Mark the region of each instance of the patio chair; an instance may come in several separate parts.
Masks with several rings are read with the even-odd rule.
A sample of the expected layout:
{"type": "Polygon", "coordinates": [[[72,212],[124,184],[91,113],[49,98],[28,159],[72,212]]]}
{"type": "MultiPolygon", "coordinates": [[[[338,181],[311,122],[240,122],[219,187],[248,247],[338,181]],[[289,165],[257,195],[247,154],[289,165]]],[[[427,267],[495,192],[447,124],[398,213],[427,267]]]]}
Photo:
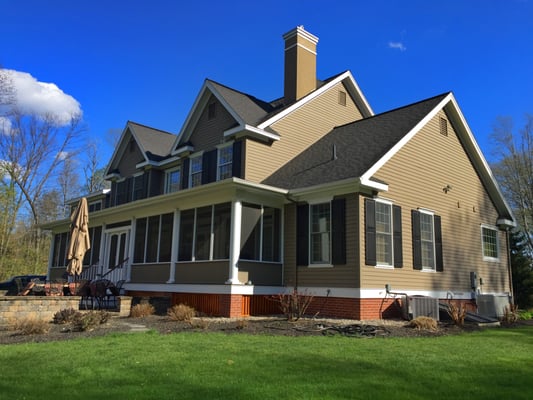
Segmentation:
{"type": "Polygon", "coordinates": [[[106,279],[101,279],[91,283],[91,289],[93,297],[97,304],[99,309],[106,308],[107,304],[108,288],[110,284],[110,281],[106,279]]]}
{"type": "Polygon", "coordinates": [[[81,296],[80,305],[80,309],[83,304],[85,304],[85,308],[87,311],[88,307],[88,303],[90,302],[91,306],[92,309],[93,307],[93,299],[90,286],[89,285],[89,281],[85,279],[81,279],[83,280],[78,281],[78,285],[76,291],[76,295],[81,296]]]}
{"type": "Polygon", "coordinates": [[[107,304],[110,305],[111,303],[111,299],[113,302],[113,307],[116,308],[117,306],[117,297],[119,297],[122,293],[122,287],[125,281],[126,280],[118,280],[116,284],[110,283],[108,287],[107,294],[107,304]]]}

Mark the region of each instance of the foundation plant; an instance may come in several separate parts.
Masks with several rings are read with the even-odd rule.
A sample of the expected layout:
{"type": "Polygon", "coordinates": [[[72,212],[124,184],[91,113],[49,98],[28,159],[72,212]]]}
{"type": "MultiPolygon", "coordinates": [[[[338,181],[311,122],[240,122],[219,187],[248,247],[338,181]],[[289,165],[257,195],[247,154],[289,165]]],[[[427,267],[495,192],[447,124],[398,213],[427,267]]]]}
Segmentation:
{"type": "Polygon", "coordinates": [[[313,300],[313,296],[308,294],[307,292],[301,292],[296,288],[289,294],[279,294],[272,297],[274,301],[278,302],[280,310],[285,317],[286,317],[288,321],[296,321],[300,319],[306,312],[313,300]]]}
{"type": "Polygon", "coordinates": [[[139,303],[132,307],[131,310],[130,316],[133,318],[140,318],[152,315],[156,312],[154,306],[148,303],[139,303]]]}

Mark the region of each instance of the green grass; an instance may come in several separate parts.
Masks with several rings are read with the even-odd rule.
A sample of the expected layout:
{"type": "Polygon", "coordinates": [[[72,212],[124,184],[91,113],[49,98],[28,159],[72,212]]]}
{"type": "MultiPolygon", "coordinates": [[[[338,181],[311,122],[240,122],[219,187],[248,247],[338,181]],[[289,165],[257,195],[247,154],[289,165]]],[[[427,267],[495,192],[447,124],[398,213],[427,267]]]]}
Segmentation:
{"type": "Polygon", "coordinates": [[[6,345],[0,346],[0,399],[253,399],[531,399],[533,392],[533,326],[511,329],[494,329],[455,336],[424,338],[359,339],[342,337],[299,337],[232,335],[209,333],[187,333],[160,335],[154,332],[116,335],[71,341],[6,345]]]}

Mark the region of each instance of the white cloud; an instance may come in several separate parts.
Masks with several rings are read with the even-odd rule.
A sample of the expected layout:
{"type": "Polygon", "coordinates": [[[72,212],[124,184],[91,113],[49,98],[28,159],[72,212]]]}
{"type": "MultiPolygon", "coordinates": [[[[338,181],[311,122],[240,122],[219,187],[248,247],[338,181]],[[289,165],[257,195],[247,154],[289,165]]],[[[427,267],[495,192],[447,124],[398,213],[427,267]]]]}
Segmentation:
{"type": "Polygon", "coordinates": [[[11,122],[8,118],[0,116],[0,134],[9,135],[11,132],[12,123],[11,122]]]}
{"type": "Polygon", "coordinates": [[[406,51],[407,49],[402,42],[392,42],[392,41],[388,43],[388,47],[393,49],[397,49],[401,51],[402,52],[406,51]]]}
{"type": "Polygon", "coordinates": [[[15,90],[15,99],[17,107],[23,112],[42,116],[49,115],[54,116],[60,124],[67,124],[73,116],[82,116],[82,111],[79,102],[71,96],[63,92],[56,84],[41,82],[28,73],[12,70],[5,70],[9,75],[15,90]]]}

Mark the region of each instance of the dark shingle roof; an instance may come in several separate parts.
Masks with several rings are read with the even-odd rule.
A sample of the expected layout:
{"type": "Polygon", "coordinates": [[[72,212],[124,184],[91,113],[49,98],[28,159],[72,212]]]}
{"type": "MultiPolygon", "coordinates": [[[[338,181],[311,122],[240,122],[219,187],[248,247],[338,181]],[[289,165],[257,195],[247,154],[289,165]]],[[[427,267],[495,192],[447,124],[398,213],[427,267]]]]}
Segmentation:
{"type": "Polygon", "coordinates": [[[145,153],[149,160],[156,161],[160,161],[170,155],[170,152],[177,136],[171,133],[156,129],[130,121],[127,123],[132,126],[140,146],[144,149],[145,153]]]}
{"type": "Polygon", "coordinates": [[[448,95],[447,93],[420,102],[335,128],[321,139],[315,143],[263,181],[266,184],[289,189],[307,187],[345,179],[359,177],[367,171],[372,166],[448,95]]]}

